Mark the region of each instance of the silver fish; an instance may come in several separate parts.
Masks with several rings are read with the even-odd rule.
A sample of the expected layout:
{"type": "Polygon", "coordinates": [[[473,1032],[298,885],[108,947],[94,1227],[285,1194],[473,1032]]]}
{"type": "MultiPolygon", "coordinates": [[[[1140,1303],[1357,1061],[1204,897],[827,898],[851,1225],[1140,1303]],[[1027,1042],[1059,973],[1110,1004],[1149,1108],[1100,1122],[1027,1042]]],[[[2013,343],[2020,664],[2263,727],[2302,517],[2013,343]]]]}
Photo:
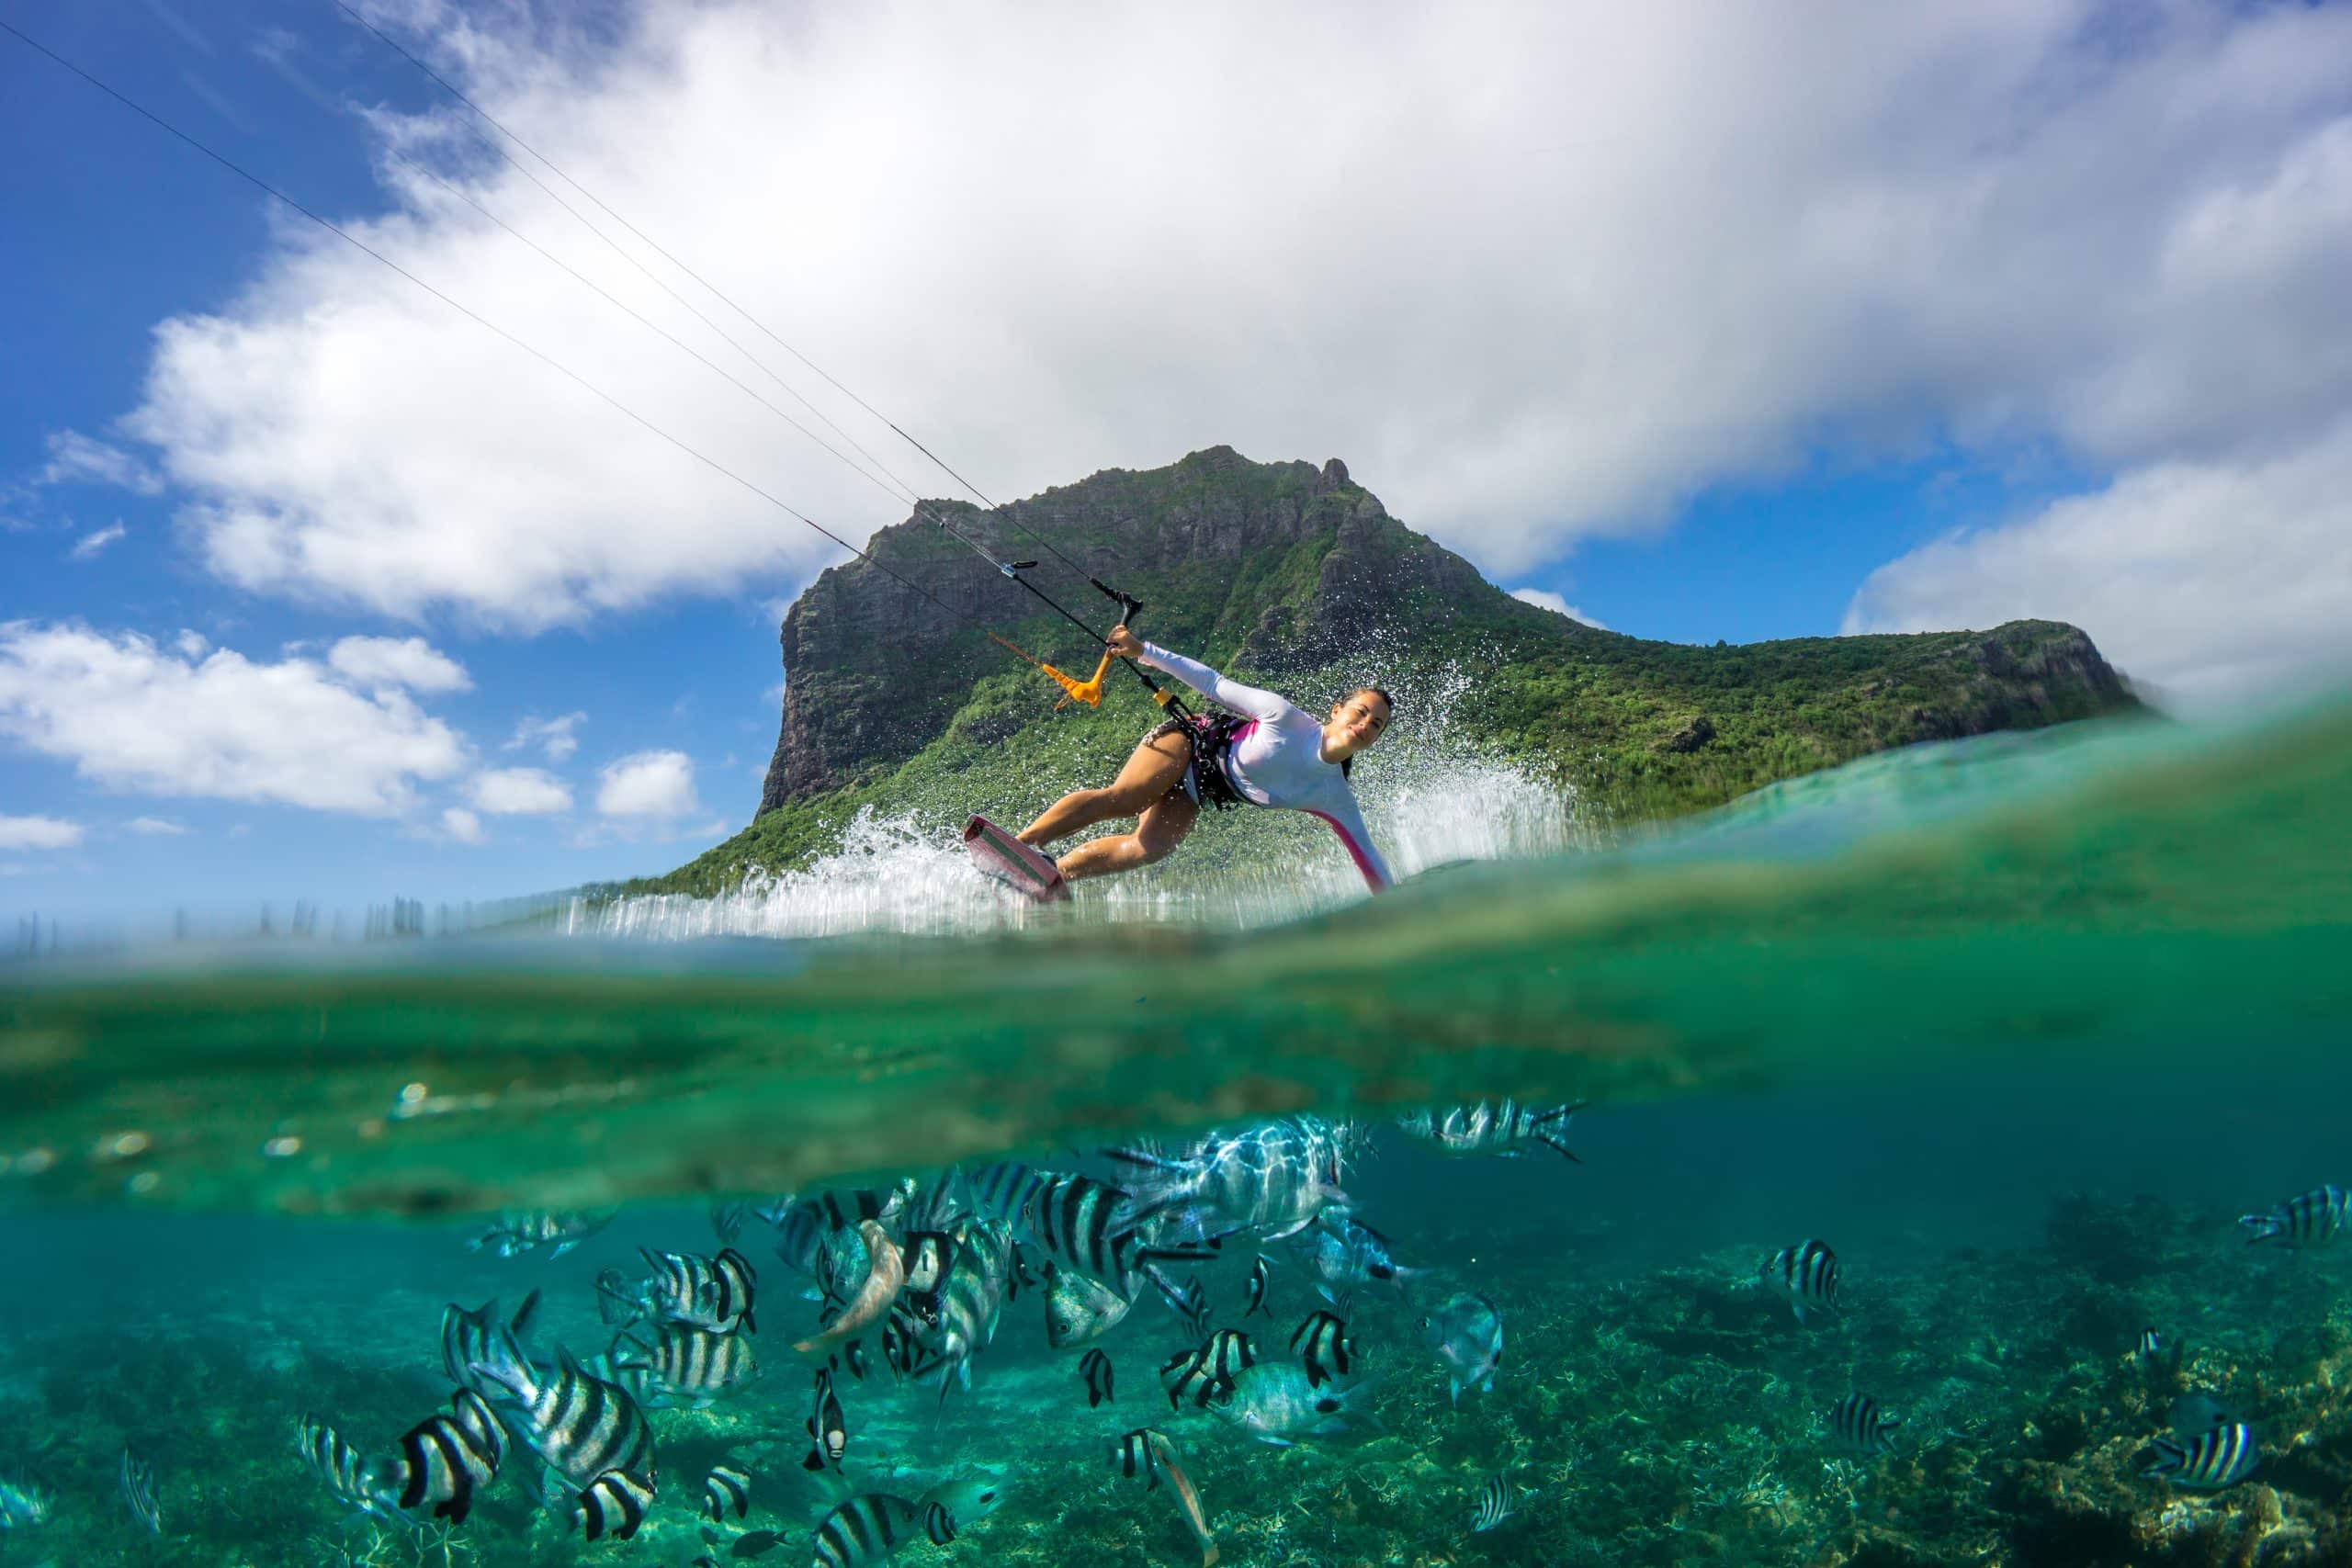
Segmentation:
{"type": "Polygon", "coordinates": [[[154,1493],[154,1476],[152,1465],[135,1457],[127,1447],[122,1455],[119,1470],[119,1485],[128,1508],[134,1519],[153,1534],[161,1535],[163,1531],[160,1510],[154,1493]]]}
{"type": "Polygon", "coordinates": [[[1370,1382],[1329,1382],[1319,1388],[1309,1382],[1305,1368],[1289,1361],[1263,1361],[1238,1375],[1229,1400],[1207,1407],[1260,1440],[1276,1446],[1290,1446],[1301,1439],[1338,1438],[1385,1429],[1367,1408],[1370,1382]]]}
{"type": "Polygon", "coordinates": [[[1351,1218],[1326,1214],[1287,1239],[1285,1245],[1292,1261],[1331,1296],[1350,1292],[1358,1285],[1375,1284],[1401,1289],[1421,1270],[1401,1267],[1395,1262],[1386,1237],[1351,1218]]]}
{"type": "Polygon", "coordinates": [[[1582,1163],[1566,1143],[1569,1119],[1589,1102],[1580,1101],[1538,1109],[1506,1098],[1496,1103],[1483,1101],[1434,1110],[1424,1109],[1398,1117],[1398,1125],[1407,1134],[1432,1145],[1440,1153],[1455,1156],[1486,1156],[1509,1158],[1523,1156],[1529,1144],[1541,1144],[1576,1163],[1582,1163]]]}
{"type": "Polygon", "coordinates": [[[1419,1326],[1424,1341],[1449,1371],[1452,1402],[1458,1404],[1459,1393],[1468,1387],[1482,1393],[1491,1392],[1504,1346],[1503,1320],[1498,1308],[1485,1295],[1466,1294],[1452,1297],[1433,1313],[1420,1320],[1419,1326]]]}
{"type": "Polygon", "coordinates": [[[614,1212],[548,1210],[513,1213],[505,1215],[468,1241],[471,1250],[489,1250],[510,1259],[546,1247],[551,1247],[550,1258],[560,1258],[613,1222],[614,1212]]]}
{"type": "Polygon", "coordinates": [[[1052,1348],[1069,1348],[1096,1339],[1124,1320],[1132,1303],[1109,1287],[1076,1271],[1060,1269],[1050,1258],[1046,1264],[1045,1291],[1046,1338],[1052,1348]]]}

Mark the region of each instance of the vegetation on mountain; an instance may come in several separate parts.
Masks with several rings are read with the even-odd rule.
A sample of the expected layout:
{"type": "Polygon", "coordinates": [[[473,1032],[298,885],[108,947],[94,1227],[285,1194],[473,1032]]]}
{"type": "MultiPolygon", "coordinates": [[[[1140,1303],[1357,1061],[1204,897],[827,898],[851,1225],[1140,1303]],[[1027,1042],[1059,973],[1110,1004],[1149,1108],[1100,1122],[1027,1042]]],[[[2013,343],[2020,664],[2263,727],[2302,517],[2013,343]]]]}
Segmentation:
{"type": "Polygon", "coordinates": [[[1114,670],[1100,709],[1057,705],[1058,690],[988,638],[983,626],[1068,671],[1091,673],[1099,649],[988,565],[950,530],[1001,558],[1044,557],[1030,576],[1063,604],[1109,624],[1111,606],[1057,556],[1144,600],[1143,635],[1309,704],[1365,680],[1396,690],[1407,746],[1417,719],[1441,722],[1452,745],[1468,744],[1573,789],[1579,811],[1619,825],[1713,807],[1761,785],[1889,747],[2131,710],[2137,700],[2081,630],[2058,623],[2020,620],[1986,631],[1799,639],[1704,648],[1622,637],[1509,596],[1459,557],[1401,525],[1338,463],[1252,463],[1220,446],[1152,472],[1113,470],[993,512],[940,502],[875,536],[873,558],[952,607],[950,615],[865,560],[826,570],[789,610],[780,634],[787,682],[781,733],[755,818],[743,831],[667,875],[630,885],[630,890],[716,893],[754,870],[786,871],[834,850],[861,808],[946,826],[973,810],[1022,821],[1061,790],[1103,780],[1158,715],[1138,683],[1114,670]]]}

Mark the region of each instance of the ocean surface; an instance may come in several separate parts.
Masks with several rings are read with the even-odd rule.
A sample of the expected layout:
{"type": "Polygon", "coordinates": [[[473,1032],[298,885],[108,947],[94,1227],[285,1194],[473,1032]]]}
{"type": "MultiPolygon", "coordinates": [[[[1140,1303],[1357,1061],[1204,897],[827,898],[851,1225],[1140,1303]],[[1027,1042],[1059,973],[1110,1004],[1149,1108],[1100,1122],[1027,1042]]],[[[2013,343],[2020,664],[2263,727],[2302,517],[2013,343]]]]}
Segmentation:
{"type": "MultiPolygon", "coordinates": [[[[557,902],[461,934],[334,941],[332,921],[175,940],[168,913],[103,945],[35,937],[0,968],[0,1568],[133,1564],[1201,1563],[2256,1564],[2352,1562],[2352,703],[2222,728],[2126,721],[1917,748],[1789,783],[1668,830],[1621,830],[1499,765],[1390,779],[1371,809],[1409,882],[1369,902],[1314,835],[1220,858],[1040,910],[980,882],[935,826],[867,820],[828,863],[713,901],[557,902]],[[946,1291],[891,1286],[937,1262],[946,1291]]],[[[437,929],[354,915],[342,931],[437,929]]]]}

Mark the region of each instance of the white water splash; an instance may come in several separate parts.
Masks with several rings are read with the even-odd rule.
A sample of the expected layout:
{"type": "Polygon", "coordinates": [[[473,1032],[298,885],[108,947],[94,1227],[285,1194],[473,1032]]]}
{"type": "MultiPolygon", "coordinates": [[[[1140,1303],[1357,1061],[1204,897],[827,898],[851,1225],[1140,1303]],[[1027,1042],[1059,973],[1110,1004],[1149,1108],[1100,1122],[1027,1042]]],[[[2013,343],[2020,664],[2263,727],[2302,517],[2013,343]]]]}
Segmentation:
{"type": "MultiPolygon", "coordinates": [[[[1035,905],[977,874],[950,824],[862,812],[851,823],[840,850],[794,872],[752,874],[738,889],[708,899],[669,894],[573,904],[566,924],[572,934],[671,941],[721,935],[804,939],[872,932],[933,935],[1010,930],[1043,921],[1166,922],[1238,930],[1283,923],[1368,897],[1359,874],[1325,827],[1295,813],[1245,809],[1207,814],[1170,860],[1143,871],[1079,885],[1069,907],[1035,905]]],[[[1432,676],[1397,678],[1400,725],[1358,768],[1355,780],[1372,834],[1399,878],[1459,862],[1524,859],[1591,847],[1594,835],[1579,825],[1573,788],[1543,779],[1464,734],[1453,716],[1476,690],[1469,672],[1451,667],[1432,676]]],[[[1105,756],[1102,772],[1109,778],[1122,759],[1105,756]]]]}

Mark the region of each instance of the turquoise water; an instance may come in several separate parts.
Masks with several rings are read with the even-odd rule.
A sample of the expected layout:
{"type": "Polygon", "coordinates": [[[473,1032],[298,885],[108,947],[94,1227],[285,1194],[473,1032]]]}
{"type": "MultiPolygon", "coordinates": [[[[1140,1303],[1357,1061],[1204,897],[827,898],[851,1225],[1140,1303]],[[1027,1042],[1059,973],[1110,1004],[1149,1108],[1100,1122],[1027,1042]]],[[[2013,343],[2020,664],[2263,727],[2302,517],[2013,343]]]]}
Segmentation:
{"type": "MultiPolygon", "coordinates": [[[[1430,867],[1388,899],[1285,901],[1213,878],[1043,916],[997,902],[922,831],[724,907],[566,909],[534,929],[447,940],[150,944],[0,969],[0,1564],[808,1561],[827,1509],[858,1494],[955,1503],[954,1540],[905,1545],[900,1561],[1194,1563],[1202,1552],[1175,1495],[1114,1468],[1116,1438],[1148,1425],[1193,1484],[1226,1562],[2329,1562],[2352,1561],[2352,1246],[2246,1246],[2237,1218],[2352,1176],[2340,1109],[2351,1086],[2352,707],[2338,704],[2226,734],[2144,722],[1922,748],[1789,784],[1663,835],[1611,837],[1499,788],[1544,855],[1430,867]],[[1247,1327],[1260,1362],[1231,1393],[1242,1405],[1297,1364],[1291,1336],[1325,1302],[1282,1238],[1297,1208],[1141,1213],[1159,1174],[1102,1151],[1148,1140],[1181,1172],[1193,1140],[1308,1117],[1347,1129],[1337,1194],[1309,1199],[1309,1234],[1374,1225],[1409,1276],[1346,1291],[1348,1419],[1284,1449],[1258,1441],[1229,1404],[1170,1410],[1158,1371],[1201,1339],[1150,1283],[1103,1337],[1117,1397],[1091,1410],[1075,1347],[1047,1346],[1042,1291],[1022,1289],[960,1388],[894,1380],[867,1333],[868,1378],[833,1373],[849,1435],[842,1471],[805,1472],[818,1303],[763,1218],[734,1233],[757,1278],[757,1381],[703,1409],[650,1409],[652,1502],[630,1540],[584,1540],[573,1490],[542,1487],[525,1416],[502,1401],[511,1450],[458,1528],[338,1498],[295,1450],[300,1417],[332,1424],[374,1482],[399,1475],[397,1438],[451,1400],[443,1310],[542,1295],[519,1345],[526,1364],[610,1351],[597,1276],[646,1273],[639,1248],[715,1255],[714,1202],[916,1181],[1011,1158],[1138,1191],[1111,1229],[1187,1224],[1221,1243],[1163,1271],[1206,1294],[1205,1328],[1247,1327]],[[1510,1097],[1537,1108],[1586,1100],[1559,1153],[1449,1154],[1399,1127],[1399,1115],[1510,1097]],[[2222,1421],[2249,1427],[2262,1455],[2250,1474],[2208,1489],[2144,1475],[2153,1439],[2222,1421]],[[1492,1388],[1458,1398],[1419,1325],[1464,1296],[1493,1303],[1506,1337],[1492,1388]],[[562,1258],[468,1247],[500,1213],[555,1208],[612,1217],[562,1258]],[[1839,1259],[1838,1307],[1801,1323],[1758,1266],[1811,1238],[1839,1259]],[[1832,1406],[1860,1392],[1899,1420],[1892,1453],[1840,1448],[1832,1406]],[[153,1469],[161,1533],[134,1517],[119,1479],[125,1448],[153,1469]],[[749,1514],[701,1517],[714,1466],[748,1476],[749,1514]],[[1479,1493],[1500,1477],[1515,1501],[1493,1529],[1472,1529],[1479,1493]],[[1263,1252],[1269,1310],[1242,1319],[1263,1252]]],[[[845,1286],[864,1280],[865,1247],[837,1234],[845,1286]]],[[[969,1247],[988,1207],[974,1199],[947,1224],[969,1247]]],[[[1040,1268],[1037,1211],[1005,1212],[1040,1268]]]]}

